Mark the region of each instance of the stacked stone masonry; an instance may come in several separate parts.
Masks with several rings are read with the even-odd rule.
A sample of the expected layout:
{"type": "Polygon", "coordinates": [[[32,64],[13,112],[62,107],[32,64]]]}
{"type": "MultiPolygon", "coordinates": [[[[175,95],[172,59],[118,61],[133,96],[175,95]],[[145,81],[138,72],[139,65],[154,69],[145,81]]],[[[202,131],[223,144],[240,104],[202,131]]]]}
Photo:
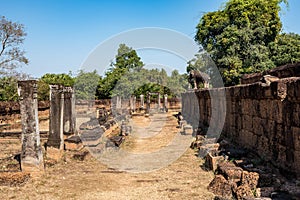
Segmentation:
{"type": "Polygon", "coordinates": [[[275,68],[259,73],[250,74],[246,74],[242,77],[241,82],[243,84],[248,84],[257,82],[265,75],[270,75],[275,76],[279,78],[298,77],[300,76],[300,61],[299,63],[291,64],[284,65],[279,67],[275,68]]]}
{"type": "Polygon", "coordinates": [[[182,94],[182,112],[186,120],[195,128],[199,127],[204,128],[211,127],[215,127],[215,131],[221,130],[223,137],[230,139],[238,145],[255,151],[264,159],[273,163],[280,168],[300,175],[300,76],[280,79],[269,86],[260,82],[225,88],[217,88],[213,89],[192,91],[182,94]],[[222,119],[224,113],[225,122],[223,126],[222,119]],[[219,114],[212,115],[217,111],[219,114]],[[220,94],[224,94],[224,99],[220,94]]]}

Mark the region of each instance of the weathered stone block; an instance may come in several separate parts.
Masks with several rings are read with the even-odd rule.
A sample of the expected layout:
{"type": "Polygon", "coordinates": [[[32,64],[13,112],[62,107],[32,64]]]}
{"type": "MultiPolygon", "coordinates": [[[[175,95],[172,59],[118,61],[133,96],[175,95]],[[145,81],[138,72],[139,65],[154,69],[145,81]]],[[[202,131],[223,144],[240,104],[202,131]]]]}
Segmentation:
{"type": "Polygon", "coordinates": [[[242,177],[243,169],[239,167],[236,167],[233,163],[229,162],[223,162],[218,165],[219,170],[219,173],[223,175],[226,179],[234,182],[238,182],[240,181],[242,177]]]}
{"type": "Polygon", "coordinates": [[[263,121],[261,118],[257,117],[253,117],[253,127],[255,127],[255,134],[259,136],[263,135],[264,131],[262,123],[263,121]]]}
{"type": "Polygon", "coordinates": [[[187,135],[192,135],[193,133],[193,127],[190,125],[184,125],[183,130],[184,134],[187,135]]]}
{"type": "Polygon", "coordinates": [[[25,172],[38,173],[44,170],[43,157],[43,153],[41,148],[40,139],[38,116],[37,90],[37,82],[34,80],[27,81],[18,81],[18,93],[20,97],[20,108],[22,127],[22,141],[21,164],[21,169],[25,172]]]}
{"type": "Polygon", "coordinates": [[[241,115],[236,115],[236,119],[235,117],[236,121],[236,126],[237,130],[241,130],[242,128],[242,119],[241,115]]]}
{"type": "Polygon", "coordinates": [[[272,192],[274,192],[275,189],[272,187],[263,187],[261,188],[257,188],[257,193],[262,197],[270,197],[272,192]]]}
{"type": "Polygon", "coordinates": [[[267,159],[270,160],[270,145],[269,147],[270,142],[268,138],[264,136],[260,136],[259,138],[258,136],[257,142],[258,140],[257,149],[259,154],[263,156],[267,159]]]}
{"type": "Polygon", "coordinates": [[[260,103],[260,113],[261,117],[265,119],[268,118],[269,118],[269,114],[268,112],[270,104],[271,103],[266,100],[261,100],[260,103]]]}
{"type": "Polygon", "coordinates": [[[272,120],[263,120],[266,121],[262,124],[264,124],[264,135],[270,139],[271,140],[273,140],[274,136],[275,138],[276,132],[276,122],[272,120]]]}
{"type": "Polygon", "coordinates": [[[221,175],[216,175],[215,177],[209,185],[207,189],[217,195],[219,195],[226,198],[231,199],[232,197],[232,192],[230,183],[221,175]]]}
{"type": "Polygon", "coordinates": [[[253,130],[253,117],[249,115],[244,114],[242,117],[242,125],[243,129],[245,129],[251,131],[253,130]]]}
{"type": "Polygon", "coordinates": [[[252,108],[248,111],[250,111],[252,116],[262,117],[260,115],[260,100],[255,99],[251,99],[252,103],[252,108]]]}
{"type": "Polygon", "coordinates": [[[241,180],[242,185],[249,185],[250,189],[252,190],[257,188],[259,178],[259,174],[255,172],[253,172],[243,171],[242,176],[242,182],[241,180]]]}
{"type": "Polygon", "coordinates": [[[250,99],[242,99],[241,102],[241,110],[243,115],[249,115],[251,114],[250,111],[252,108],[252,104],[250,99]]]}
{"type": "Polygon", "coordinates": [[[272,98],[273,97],[271,88],[269,87],[264,87],[263,89],[263,93],[265,98],[272,98]]]}
{"type": "Polygon", "coordinates": [[[294,160],[293,167],[297,174],[298,174],[298,178],[300,178],[300,174],[299,176],[300,172],[300,151],[295,151],[294,154],[294,160]]]}
{"type": "Polygon", "coordinates": [[[236,107],[237,102],[235,101],[234,100],[233,98],[230,103],[229,101],[227,102],[231,104],[227,106],[232,108],[231,109],[232,113],[236,113],[237,111],[237,105],[236,107]]]}
{"type": "Polygon", "coordinates": [[[276,123],[275,128],[275,133],[276,133],[275,137],[277,142],[281,145],[286,145],[286,141],[284,131],[283,125],[281,124],[276,123]]]}
{"type": "Polygon", "coordinates": [[[285,163],[286,161],[286,147],[282,145],[278,144],[278,148],[277,152],[278,150],[277,155],[278,153],[277,158],[277,159],[279,163],[285,163]]]}
{"type": "Polygon", "coordinates": [[[246,147],[251,148],[256,147],[257,141],[257,136],[253,133],[244,129],[243,128],[240,132],[239,138],[239,142],[240,144],[245,146],[246,147]]]}
{"type": "Polygon", "coordinates": [[[276,121],[278,123],[282,123],[283,121],[283,105],[282,101],[278,100],[273,100],[271,106],[272,104],[272,110],[271,110],[273,114],[272,115],[272,119],[276,121]]]}
{"type": "Polygon", "coordinates": [[[202,158],[206,157],[207,154],[210,153],[213,155],[217,153],[218,151],[219,145],[218,143],[210,144],[205,144],[205,141],[200,147],[198,152],[198,156],[200,157],[204,157],[202,158]]]}
{"type": "Polygon", "coordinates": [[[299,100],[300,98],[300,80],[298,79],[294,84],[294,98],[299,100]]]}
{"type": "Polygon", "coordinates": [[[211,170],[216,171],[219,163],[222,161],[224,161],[224,157],[222,156],[214,156],[210,153],[209,152],[206,156],[206,166],[211,170]]]}
{"type": "Polygon", "coordinates": [[[65,149],[68,150],[77,150],[83,148],[83,145],[79,136],[76,135],[75,137],[75,135],[70,137],[66,139],[65,140],[65,149]]]}
{"type": "Polygon", "coordinates": [[[271,87],[272,93],[275,99],[276,98],[282,100],[286,98],[287,94],[287,85],[284,80],[278,80],[280,81],[273,82],[271,83],[271,87]]]}
{"type": "Polygon", "coordinates": [[[235,126],[235,117],[233,113],[227,113],[226,120],[228,117],[228,124],[225,125],[227,126],[235,126]]]}
{"type": "Polygon", "coordinates": [[[294,145],[293,145],[295,150],[298,151],[300,151],[300,127],[292,127],[292,133],[293,141],[294,145]]]}
{"type": "Polygon", "coordinates": [[[295,126],[300,127],[300,103],[298,104],[294,104],[293,115],[292,124],[295,126]]]}
{"type": "Polygon", "coordinates": [[[253,192],[249,185],[245,184],[243,184],[241,185],[237,188],[235,192],[238,200],[251,199],[253,199],[255,197],[253,192]]]}

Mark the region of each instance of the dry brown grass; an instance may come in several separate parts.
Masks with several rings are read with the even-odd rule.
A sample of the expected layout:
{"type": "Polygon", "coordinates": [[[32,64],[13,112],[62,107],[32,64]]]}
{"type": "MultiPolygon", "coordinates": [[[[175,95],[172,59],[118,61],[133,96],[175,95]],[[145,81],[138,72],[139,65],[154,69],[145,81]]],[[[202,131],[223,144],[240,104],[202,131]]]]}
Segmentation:
{"type": "MultiPolygon", "coordinates": [[[[88,154],[82,162],[80,159],[74,159],[74,155],[81,152],[65,152],[64,159],[51,167],[47,166],[44,174],[38,178],[30,178],[26,184],[21,186],[0,186],[0,199],[104,199],[131,199],[197,199],[206,200],[213,199],[214,195],[207,190],[207,186],[213,178],[213,173],[204,171],[199,166],[203,164],[203,160],[196,158],[194,150],[188,149],[180,158],[168,166],[159,170],[146,173],[131,173],[115,171],[104,165],[88,154]]],[[[127,142],[124,144],[123,148],[127,148],[133,151],[152,151],[166,145],[176,130],[176,119],[169,115],[168,120],[161,132],[152,138],[148,138],[141,141],[136,141],[132,138],[128,138],[127,142]],[[145,149],[144,146],[150,147],[145,149]]]]}

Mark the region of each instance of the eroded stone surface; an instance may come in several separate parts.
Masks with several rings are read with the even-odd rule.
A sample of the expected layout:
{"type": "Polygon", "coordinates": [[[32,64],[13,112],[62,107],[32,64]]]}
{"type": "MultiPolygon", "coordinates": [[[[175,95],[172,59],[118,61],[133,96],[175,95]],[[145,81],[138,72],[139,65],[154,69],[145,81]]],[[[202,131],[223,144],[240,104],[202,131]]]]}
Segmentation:
{"type": "Polygon", "coordinates": [[[27,81],[18,81],[18,91],[20,98],[20,107],[22,126],[22,142],[21,163],[21,167],[22,171],[29,172],[36,172],[43,171],[43,155],[40,142],[40,138],[38,116],[37,90],[37,82],[34,80],[27,81]]]}

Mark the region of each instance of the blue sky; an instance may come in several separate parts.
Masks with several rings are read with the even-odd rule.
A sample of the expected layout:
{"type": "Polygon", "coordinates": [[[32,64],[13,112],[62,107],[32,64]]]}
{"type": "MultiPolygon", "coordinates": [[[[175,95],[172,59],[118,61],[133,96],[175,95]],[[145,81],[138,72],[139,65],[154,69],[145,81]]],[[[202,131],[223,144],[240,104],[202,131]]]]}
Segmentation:
{"type": "MultiPolygon", "coordinates": [[[[195,35],[195,27],[199,21],[203,13],[219,9],[226,0],[215,0],[211,1],[203,0],[143,0],[138,1],[130,0],[106,0],[108,1],[87,0],[0,0],[1,6],[1,11],[0,15],[4,15],[10,20],[24,24],[27,34],[23,47],[27,53],[30,63],[21,70],[35,77],[39,77],[46,73],[65,73],[78,71],[86,58],[95,47],[112,36],[131,29],[147,27],[157,27],[171,29],[184,34],[191,38],[195,35]]],[[[281,14],[284,32],[291,32],[300,33],[300,28],[299,24],[300,14],[298,10],[300,7],[300,0],[289,0],[290,5],[289,9],[284,8],[281,14]]],[[[185,60],[180,61],[175,59],[167,65],[177,65],[185,69],[185,60]]],[[[145,55],[142,59],[145,63],[153,61],[145,55]]]]}

